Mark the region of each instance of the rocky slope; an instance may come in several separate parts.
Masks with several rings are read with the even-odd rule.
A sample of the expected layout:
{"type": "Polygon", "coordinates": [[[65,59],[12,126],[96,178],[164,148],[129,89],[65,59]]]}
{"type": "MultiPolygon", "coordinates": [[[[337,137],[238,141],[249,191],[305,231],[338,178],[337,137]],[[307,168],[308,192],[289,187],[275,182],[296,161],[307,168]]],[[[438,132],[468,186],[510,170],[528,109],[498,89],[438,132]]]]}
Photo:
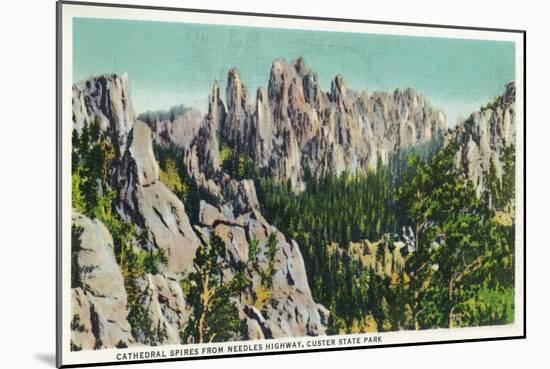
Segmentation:
{"type": "Polygon", "coordinates": [[[505,92],[491,103],[470,115],[467,119],[448,131],[445,137],[446,144],[453,142],[458,145],[456,163],[466,176],[474,182],[479,197],[485,188],[484,174],[488,172],[492,162],[498,179],[502,179],[504,168],[503,155],[504,149],[516,143],[515,110],[516,92],[515,85],[512,81],[505,87],[505,92]]]}
{"type": "MultiPolygon", "coordinates": [[[[205,202],[201,203],[200,224],[192,226],[180,199],[159,180],[159,167],[153,152],[152,139],[168,139],[192,151],[191,143],[197,147],[196,137],[207,136],[208,124],[193,125],[192,121],[197,118],[192,111],[188,111],[176,122],[159,122],[153,133],[148,125],[135,118],[131,102],[128,77],[124,75],[101,75],[73,85],[73,129],[79,131],[96,120],[115,150],[115,157],[108,169],[107,187],[117,192],[114,202],[116,211],[123,220],[135,225],[146,240],[135,241],[134,247],[149,250],[164,250],[168,260],[166,267],[156,274],[147,273],[136,282],[140,296],[138,301],[155,331],[154,339],[140,335],[132,336],[127,317],[127,295],[120,267],[116,262],[112,238],[104,225],[96,219],[92,220],[73,210],[73,225],[78,232],[73,238],[72,349],[95,349],[109,347],[123,347],[135,344],[164,344],[181,342],[181,333],[187,324],[191,310],[180,283],[189,275],[196,251],[215,233],[225,241],[227,260],[246,260],[251,239],[257,240],[261,268],[266,268],[266,240],[269,234],[276,235],[276,249],[270,303],[261,311],[251,304],[253,291],[247,291],[235,301],[240,317],[246,320],[250,338],[257,338],[325,334],[328,314],[324,308],[313,301],[307,282],[303,261],[297,243],[287,239],[276,229],[268,224],[259,212],[253,183],[249,181],[236,181],[220,173],[217,181],[207,180],[203,183],[216,189],[222,205],[214,206],[205,202]],[[186,128],[199,129],[191,140],[185,130],[177,131],[182,124],[186,128]]],[[[246,276],[257,286],[259,276],[251,270],[246,276]]],[[[236,271],[228,267],[226,273],[230,278],[236,271]]]]}

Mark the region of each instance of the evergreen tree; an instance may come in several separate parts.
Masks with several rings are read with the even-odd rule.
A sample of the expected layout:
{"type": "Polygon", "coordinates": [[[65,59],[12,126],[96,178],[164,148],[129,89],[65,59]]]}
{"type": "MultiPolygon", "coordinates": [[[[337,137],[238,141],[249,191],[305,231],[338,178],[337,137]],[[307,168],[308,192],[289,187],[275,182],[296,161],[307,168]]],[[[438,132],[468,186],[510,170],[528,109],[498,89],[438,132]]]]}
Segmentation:
{"type": "Polygon", "coordinates": [[[225,261],[225,246],[222,239],[213,234],[211,241],[197,250],[194,261],[194,272],[189,275],[187,279],[181,283],[189,302],[193,306],[193,311],[186,328],[182,333],[183,342],[194,342],[198,343],[213,342],[222,342],[242,339],[246,335],[245,330],[246,326],[245,321],[239,318],[234,299],[246,286],[242,273],[230,280],[225,280],[223,271],[227,266],[225,261]]]}
{"type": "Polygon", "coordinates": [[[513,275],[513,248],[509,230],[495,221],[493,212],[476,195],[473,183],[460,175],[454,167],[455,145],[449,145],[434,156],[431,162],[419,160],[416,156],[412,156],[409,163],[409,168],[402,185],[397,192],[399,202],[415,235],[415,251],[408,260],[406,270],[410,277],[410,294],[409,298],[415,328],[451,327],[471,324],[464,312],[464,305],[482,288],[498,289],[503,286],[512,286],[509,276],[513,275]]]}

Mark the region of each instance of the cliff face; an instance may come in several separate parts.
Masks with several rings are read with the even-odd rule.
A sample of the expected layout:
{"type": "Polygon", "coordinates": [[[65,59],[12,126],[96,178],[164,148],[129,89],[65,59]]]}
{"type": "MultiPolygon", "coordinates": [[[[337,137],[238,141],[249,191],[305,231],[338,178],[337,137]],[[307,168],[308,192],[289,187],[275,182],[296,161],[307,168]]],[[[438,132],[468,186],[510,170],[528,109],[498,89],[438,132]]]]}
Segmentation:
{"type": "MultiPolygon", "coordinates": [[[[269,305],[260,311],[253,303],[253,289],[245,292],[235,302],[241,318],[247,320],[248,338],[257,338],[325,334],[328,315],[324,308],[313,301],[307,282],[303,261],[297,243],[287,239],[275,228],[268,224],[259,212],[253,181],[236,181],[220,172],[215,180],[207,179],[198,166],[198,159],[217,151],[213,134],[219,130],[214,124],[224,112],[221,105],[215,104],[214,97],[210,118],[198,124],[195,112],[189,109],[176,119],[157,119],[152,127],[137,119],[133,112],[127,76],[105,75],[92,78],[73,87],[73,127],[78,133],[97,120],[101,130],[114,149],[114,157],[109,164],[104,192],[111,189],[115,192],[114,209],[120,218],[136,227],[141,238],[134,241],[133,248],[150,251],[163,250],[167,258],[166,266],[156,273],[147,273],[134,281],[140,297],[137,301],[152,327],[156,327],[154,340],[140,334],[132,335],[128,314],[126,283],[121,267],[116,261],[112,237],[106,227],[97,219],[92,220],[73,210],[73,226],[81,233],[73,238],[73,278],[77,281],[73,286],[72,308],[73,324],[71,341],[73,349],[93,349],[141,344],[155,344],[182,343],[181,333],[187,325],[192,310],[182,286],[192,269],[196,251],[215,235],[223,239],[226,249],[225,273],[229,282],[236,273],[232,262],[247,260],[250,243],[254,239],[259,250],[260,268],[267,269],[266,246],[269,235],[276,235],[275,258],[273,262],[273,280],[269,305]],[[202,201],[199,224],[192,226],[183,203],[159,178],[159,166],[153,152],[153,139],[174,144],[186,149],[186,158],[196,158],[188,163],[189,173],[203,179],[202,185],[211,187],[223,204],[218,207],[202,201]],[[197,151],[201,137],[216,150],[197,151]],[[96,270],[92,275],[83,271],[96,270]]],[[[246,276],[255,288],[259,282],[258,271],[248,270],[246,276]]],[[[218,165],[215,156],[211,156],[213,165],[218,165]]]]}
{"type": "Polygon", "coordinates": [[[73,113],[73,128],[80,130],[84,124],[91,124],[95,119],[99,120],[102,131],[108,131],[113,140],[121,149],[125,149],[127,145],[126,140],[135,120],[135,115],[129,94],[130,90],[129,78],[127,74],[118,75],[102,75],[73,85],[72,107],[73,113]]]}
{"type": "Polygon", "coordinates": [[[512,82],[507,85],[504,93],[491,103],[470,115],[467,119],[448,131],[445,137],[445,143],[455,142],[458,146],[456,164],[475,185],[479,197],[486,186],[484,174],[488,172],[492,163],[496,176],[500,181],[503,175],[504,167],[503,156],[505,148],[515,144],[516,135],[515,118],[515,107],[516,93],[515,84],[512,82]]]}
{"type": "Polygon", "coordinates": [[[336,76],[329,92],[322,92],[316,73],[308,69],[302,58],[288,64],[282,59],[275,60],[271,69],[267,90],[262,87],[257,89],[255,101],[251,101],[248,90],[235,69],[230,70],[227,77],[226,102],[221,101],[218,85],[214,85],[204,132],[199,141],[202,154],[198,156],[202,173],[219,170],[219,154],[214,139],[223,138],[232,149],[251,158],[256,167],[265,170],[271,176],[291,183],[292,187],[300,191],[304,185],[303,181],[306,170],[317,177],[329,172],[339,174],[346,170],[352,174],[365,173],[376,166],[379,159],[386,164],[392,155],[401,149],[442,137],[445,127],[445,113],[431,107],[422,96],[411,89],[397,90],[392,93],[376,92],[370,95],[365,92],[356,92],[348,89],[342,76],[336,76]]]}

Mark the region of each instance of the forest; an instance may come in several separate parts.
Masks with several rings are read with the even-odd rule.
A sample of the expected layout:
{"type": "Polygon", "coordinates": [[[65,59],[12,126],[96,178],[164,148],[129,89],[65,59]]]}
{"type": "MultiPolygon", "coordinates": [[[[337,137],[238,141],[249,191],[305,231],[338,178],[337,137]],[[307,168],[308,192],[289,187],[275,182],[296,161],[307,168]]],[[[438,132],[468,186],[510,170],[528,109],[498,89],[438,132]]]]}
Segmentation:
{"type": "Polygon", "coordinates": [[[505,174],[500,182],[492,170],[486,174],[489,184],[481,199],[477,199],[473,183],[458,172],[453,161],[456,150],[455,145],[449,145],[431,156],[411,153],[399,167],[403,173],[399,181],[393,181],[392,171],[380,163],[376,171],[353,177],[347,173],[325,176],[319,179],[309,178],[304,192],[296,194],[285,185],[264,177],[256,178],[260,202],[268,220],[301,245],[312,292],[315,298],[331,310],[329,333],[359,332],[489,325],[512,323],[514,308],[514,233],[513,214],[509,208],[514,198],[514,147],[505,152],[505,174]],[[509,215],[505,222],[502,214],[509,215]]]}

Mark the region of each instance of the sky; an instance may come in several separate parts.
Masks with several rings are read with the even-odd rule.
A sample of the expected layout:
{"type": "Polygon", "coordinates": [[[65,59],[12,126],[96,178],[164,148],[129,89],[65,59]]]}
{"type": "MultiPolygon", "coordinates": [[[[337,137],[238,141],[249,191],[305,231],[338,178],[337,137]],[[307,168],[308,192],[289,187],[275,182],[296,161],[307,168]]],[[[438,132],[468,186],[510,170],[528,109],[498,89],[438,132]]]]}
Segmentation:
{"type": "Polygon", "coordinates": [[[166,110],[172,106],[182,104],[205,111],[213,82],[218,81],[223,92],[228,70],[235,67],[254,98],[258,86],[267,87],[271,65],[274,59],[281,57],[289,62],[301,56],[309,68],[317,72],[322,90],[329,91],[331,82],[337,74],[343,75],[348,87],[355,90],[383,90],[390,91],[412,87],[424,95],[432,105],[446,111],[448,125],[452,126],[459,117],[465,117],[504,92],[504,85],[515,78],[515,51],[513,42],[372,34],[298,30],[184,23],[82,18],[74,18],[73,23],[73,78],[75,82],[103,73],[129,73],[132,99],[136,113],[152,110],[166,110]]]}

